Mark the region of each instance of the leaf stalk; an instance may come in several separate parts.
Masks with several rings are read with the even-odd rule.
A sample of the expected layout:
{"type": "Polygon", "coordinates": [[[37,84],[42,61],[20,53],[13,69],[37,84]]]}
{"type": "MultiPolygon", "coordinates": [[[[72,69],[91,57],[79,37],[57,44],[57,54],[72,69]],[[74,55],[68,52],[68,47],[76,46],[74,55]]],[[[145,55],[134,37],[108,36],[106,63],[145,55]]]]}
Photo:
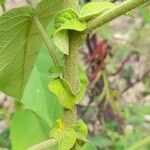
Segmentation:
{"type": "Polygon", "coordinates": [[[49,139],[49,140],[42,142],[31,147],[26,150],[44,150],[48,148],[50,148],[56,145],[57,143],[58,142],[54,139],[49,139]]]}
{"type": "Polygon", "coordinates": [[[34,20],[38,28],[39,32],[45,43],[48,49],[50,55],[54,64],[54,65],[58,65],[59,63],[59,62],[53,50],[54,48],[54,47],[48,36],[45,31],[42,25],[37,17],[34,17],[34,20]]]}

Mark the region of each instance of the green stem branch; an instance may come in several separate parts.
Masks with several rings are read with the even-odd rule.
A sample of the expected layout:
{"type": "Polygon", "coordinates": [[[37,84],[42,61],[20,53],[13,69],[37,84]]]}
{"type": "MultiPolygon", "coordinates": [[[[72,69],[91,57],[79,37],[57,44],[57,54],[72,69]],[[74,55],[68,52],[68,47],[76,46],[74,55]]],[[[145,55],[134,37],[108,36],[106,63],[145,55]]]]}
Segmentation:
{"type": "Polygon", "coordinates": [[[129,0],[125,2],[119,5],[118,5],[115,7],[106,12],[95,19],[91,21],[87,24],[87,29],[82,33],[86,34],[90,32],[91,32],[99,27],[100,27],[105,24],[114,19],[120,16],[133,9],[134,9],[139,6],[149,1],[150,0],[129,0]]]}
{"type": "Polygon", "coordinates": [[[42,25],[38,19],[38,18],[35,17],[34,20],[38,28],[39,32],[45,43],[48,49],[50,55],[54,64],[57,65],[59,64],[56,56],[53,50],[54,49],[53,45],[45,31],[42,25]]]}

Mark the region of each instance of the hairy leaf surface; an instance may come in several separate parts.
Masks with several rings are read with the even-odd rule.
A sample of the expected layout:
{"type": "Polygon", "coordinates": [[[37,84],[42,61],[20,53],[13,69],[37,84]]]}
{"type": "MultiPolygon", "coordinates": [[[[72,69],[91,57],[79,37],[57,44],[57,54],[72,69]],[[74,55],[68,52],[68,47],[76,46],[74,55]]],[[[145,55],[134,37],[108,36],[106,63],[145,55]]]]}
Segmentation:
{"type": "Polygon", "coordinates": [[[40,47],[42,43],[42,40],[39,34],[37,27],[34,22],[34,17],[37,17],[45,28],[46,28],[48,23],[49,23],[53,16],[55,14],[60,10],[62,9],[62,1],[60,0],[44,0],[39,3],[35,9],[31,7],[27,7],[17,8],[9,11],[1,16],[0,17],[0,90],[7,94],[7,95],[20,99],[22,96],[23,91],[26,84],[30,75],[32,69],[36,58],[38,54],[40,47]]]}

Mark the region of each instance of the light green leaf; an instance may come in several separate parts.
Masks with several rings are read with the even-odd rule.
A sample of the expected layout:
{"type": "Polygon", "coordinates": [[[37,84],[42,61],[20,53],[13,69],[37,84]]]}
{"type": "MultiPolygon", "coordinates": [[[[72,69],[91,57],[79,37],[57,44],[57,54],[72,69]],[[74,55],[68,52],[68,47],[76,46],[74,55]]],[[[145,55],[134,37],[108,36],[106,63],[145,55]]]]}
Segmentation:
{"type": "Polygon", "coordinates": [[[62,9],[62,1],[60,0],[43,0],[38,6],[34,9],[31,7],[27,7],[17,8],[9,11],[1,16],[0,17],[0,90],[7,94],[7,95],[20,99],[22,96],[23,91],[26,84],[30,75],[32,69],[36,58],[38,54],[40,47],[42,43],[42,40],[38,32],[38,30],[34,22],[33,16],[35,16],[40,20],[42,25],[46,28],[48,23],[49,23],[52,18],[58,11],[62,9]]]}
{"type": "Polygon", "coordinates": [[[66,108],[71,109],[73,109],[74,105],[79,103],[82,99],[85,93],[86,88],[87,84],[87,79],[86,75],[82,72],[80,72],[80,77],[79,75],[80,83],[80,88],[79,92],[75,95],[72,91],[70,86],[68,82],[65,80],[61,78],[54,79],[53,81],[50,81],[48,86],[49,90],[55,94],[58,98],[59,103],[66,108]]]}
{"type": "Polygon", "coordinates": [[[29,110],[25,109],[27,110],[22,110],[15,113],[12,119],[10,130],[10,136],[12,145],[12,149],[15,150],[28,150],[26,149],[32,146],[48,139],[49,137],[49,128],[47,124],[46,124],[44,120],[39,117],[33,112],[29,110]]]}
{"type": "MultiPolygon", "coordinates": [[[[48,70],[51,65],[52,67],[52,60],[49,59],[48,52],[45,48],[41,48],[40,51],[39,56],[38,56],[33,70],[31,74],[28,82],[25,88],[23,96],[21,101],[25,106],[34,111],[48,123],[48,125],[52,127],[55,123],[55,121],[59,118],[57,117],[61,117],[62,112],[62,108],[61,107],[57,101],[57,98],[53,93],[49,92],[49,91],[47,87],[49,80],[49,75],[48,70]]],[[[60,58],[62,57],[60,56],[58,57],[60,58]]],[[[57,55],[58,56],[58,52],[57,55]]]]}
{"type": "Polygon", "coordinates": [[[115,4],[110,2],[89,2],[80,9],[80,20],[87,20],[91,18],[101,14],[103,13],[114,6],[115,6],[115,4]]]}
{"type": "Polygon", "coordinates": [[[78,16],[74,11],[70,9],[65,9],[67,10],[64,10],[60,12],[55,16],[54,21],[54,26],[53,35],[54,41],[56,45],[60,50],[61,51],[65,54],[69,54],[69,30],[81,31],[85,30],[86,26],[86,23],[84,22],[82,22],[78,20],[78,16]]]}
{"type": "Polygon", "coordinates": [[[75,129],[67,128],[61,131],[57,131],[53,132],[52,137],[57,140],[58,144],[58,150],[70,150],[74,145],[76,141],[76,132],[73,130],[75,129]]]}
{"type": "Polygon", "coordinates": [[[87,141],[86,137],[88,133],[88,130],[86,125],[81,119],[77,121],[75,128],[75,130],[77,134],[77,139],[85,141],[87,141]]]}

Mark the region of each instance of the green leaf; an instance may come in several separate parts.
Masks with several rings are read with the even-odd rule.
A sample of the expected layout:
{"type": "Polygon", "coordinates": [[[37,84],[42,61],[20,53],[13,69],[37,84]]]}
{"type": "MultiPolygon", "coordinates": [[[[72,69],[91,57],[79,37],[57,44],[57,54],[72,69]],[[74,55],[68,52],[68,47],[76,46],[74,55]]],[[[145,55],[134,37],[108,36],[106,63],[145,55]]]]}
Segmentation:
{"type": "Polygon", "coordinates": [[[52,137],[57,140],[58,144],[58,150],[70,150],[74,145],[76,141],[76,132],[73,130],[75,129],[67,128],[61,131],[57,131],[53,132],[52,137]]]}
{"type": "Polygon", "coordinates": [[[50,79],[51,78],[57,78],[62,76],[63,68],[62,66],[52,66],[54,67],[50,67],[49,72],[50,79]]]}
{"type": "Polygon", "coordinates": [[[55,94],[58,98],[59,103],[64,107],[69,109],[73,109],[74,105],[80,102],[80,101],[83,97],[84,96],[87,84],[87,79],[86,75],[82,72],[80,72],[80,77],[79,75],[80,83],[80,88],[79,92],[75,95],[72,91],[70,86],[68,82],[65,80],[61,78],[53,79],[55,80],[50,81],[48,86],[49,90],[55,94]]]}
{"type": "Polygon", "coordinates": [[[65,54],[69,54],[69,30],[81,31],[85,30],[86,26],[86,23],[84,22],[82,22],[78,20],[78,16],[74,11],[70,9],[65,9],[67,10],[64,10],[60,12],[55,16],[54,21],[54,28],[52,36],[53,36],[54,40],[54,42],[56,45],[60,50],[61,51],[65,54]]]}
{"type": "Polygon", "coordinates": [[[86,125],[81,119],[77,121],[75,128],[75,130],[77,134],[77,139],[85,141],[88,141],[86,139],[87,133],[88,135],[88,130],[86,125]]]}
{"type": "Polygon", "coordinates": [[[48,24],[53,17],[58,11],[62,9],[62,1],[60,0],[44,0],[39,3],[35,9],[31,7],[27,7],[17,8],[9,11],[1,16],[0,17],[0,90],[7,94],[7,95],[20,99],[22,96],[23,91],[26,84],[29,78],[32,68],[33,70],[34,63],[39,51],[40,47],[42,43],[42,40],[38,32],[38,30],[34,22],[34,17],[32,16],[36,16],[40,21],[42,25],[46,28],[48,24]]]}
{"type": "MultiPolygon", "coordinates": [[[[57,101],[57,97],[52,93],[48,91],[47,85],[49,81],[49,75],[48,70],[51,65],[52,67],[52,60],[49,59],[48,52],[45,48],[41,48],[39,55],[37,58],[34,68],[31,74],[28,82],[25,88],[23,96],[21,100],[21,101],[25,106],[34,111],[41,117],[50,125],[48,126],[53,126],[56,120],[60,117],[62,113],[62,109],[58,102],[57,101]]],[[[61,56],[60,56],[57,58],[61,58],[61,56]]],[[[58,52],[57,55],[58,57],[58,52]]]]}
{"type": "Polygon", "coordinates": [[[87,20],[94,17],[98,15],[100,15],[106,11],[114,6],[115,6],[115,4],[110,2],[89,2],[80,9],[80,20],[87,20]]]}
{"type": "Polygon", "coordinates": [[[28,150],[26,149],[32,146],[48,139],[49,137],[49,128],[47,124],[46,124],[44,120],[39,117],[33,112],[29,110],[25,109],[27,110],[22,110],[15,113],[12,119],[10,131],[10,136],[12,145],[12,149],[15,150],[28,150]]]}

